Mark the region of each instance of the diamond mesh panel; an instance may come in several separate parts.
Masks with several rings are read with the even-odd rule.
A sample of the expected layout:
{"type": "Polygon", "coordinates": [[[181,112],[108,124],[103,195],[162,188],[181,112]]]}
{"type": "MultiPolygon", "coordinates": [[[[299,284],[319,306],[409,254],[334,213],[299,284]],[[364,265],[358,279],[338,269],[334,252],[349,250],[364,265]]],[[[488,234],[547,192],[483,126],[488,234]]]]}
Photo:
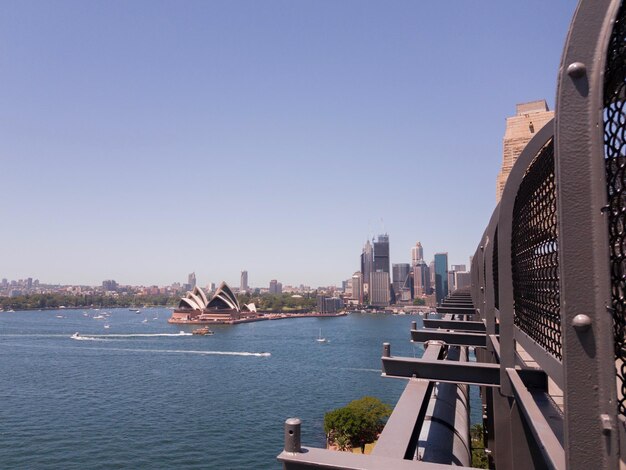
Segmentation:
{"type": "Polygon", "coordinates": [[[626,193],[625,189],[626,183],[625,169],[626,165],[626,98],[626,18],[624,5],[622,4],[613,29],[607,53],[604,90],[604,141],[608,203],[609,240],[611,276],[611,294],[614,329],[615,362],[618,381],[618,412],[626,416],[626,349],[625,345],[626,313],[625,301],[626,283],[626,193]]]}
{"type": "Polygon", "coordinates": [[[499,309],[499,290],[498,263],[498,228],[496,227],[494,238],[492,261],[493,288],[494,290],[494,304],[496,309],[499,309]]]}
{"type": "Polygon", "coordinates": [[[514,296],[514,323],[518,327],[558,360],[562,359],[559,292],[557,215],[556,196],[554,173],[554,163],[553,140],[543,147],[529,167],[517,192],[513,213],[511,249],[512,257],[512,272],[514,296]]]}

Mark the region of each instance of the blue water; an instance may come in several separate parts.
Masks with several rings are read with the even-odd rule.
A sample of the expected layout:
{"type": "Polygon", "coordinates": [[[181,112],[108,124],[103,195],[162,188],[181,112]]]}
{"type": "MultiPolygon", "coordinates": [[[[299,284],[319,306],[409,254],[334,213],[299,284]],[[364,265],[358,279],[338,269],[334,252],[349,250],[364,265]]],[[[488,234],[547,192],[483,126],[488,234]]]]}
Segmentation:
{"type": "Polygon", "coordinates": [[[304,445],[324,447],[323,413],[368,394],[394,405],[401,393],[406,381],[380,377],[382,342],[391,342],[393,355],[421,356],[421,348],[409,342],[410,321],[421,323],[420,317],[360,314],[336,318],[287,319],[230,326],[214,326],[215,336],[189,336],[192,328],[166,324],[171,311],[154,308],[136,314],[124,309],[0,313],[0,466],[4,468],[105,469],[116,468],[234,468],[239,469],[280,468],[275,456],[282,450],[284,419],[295,416],[303,420],[302,439],[304,445]],[[327,343],[316,342],[320,327],[327,343]],[[105,312],[111,315],[105,319],[92,318],[105,312]],[[81,340],[70,337],[79,331],[81,340]]]}

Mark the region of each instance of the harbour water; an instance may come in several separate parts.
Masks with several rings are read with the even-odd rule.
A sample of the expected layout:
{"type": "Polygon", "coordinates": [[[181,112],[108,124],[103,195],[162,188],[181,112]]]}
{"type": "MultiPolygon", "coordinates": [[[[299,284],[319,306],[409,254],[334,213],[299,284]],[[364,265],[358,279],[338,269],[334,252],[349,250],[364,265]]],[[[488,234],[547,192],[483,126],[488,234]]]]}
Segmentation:
{"type": "Polygon", "coordinates": [[[391,342],[393,355],[421,356],[421,347],[409,342],[410,321],[422,322],[419,316],[352,314],[346,317],[293,319],[214,327],[214,336],[191,336],[192,328],[166,324],[171,311],[152,307],[137,314],[126,309],[37,311],[0,313],[0,460],[2,468],[99,469],[122,468],[225,468],[248,469],[281,468],[275,458],[282,448],[284,419],[296,416],[303,420],[303,445],[324,447],[323,413],[368,394],[393,405],[398,400],[406,381],[380,377],[380,359],[383,342],[391,342]],[[316,342],[320,329],[327,343],[316,342]]]}

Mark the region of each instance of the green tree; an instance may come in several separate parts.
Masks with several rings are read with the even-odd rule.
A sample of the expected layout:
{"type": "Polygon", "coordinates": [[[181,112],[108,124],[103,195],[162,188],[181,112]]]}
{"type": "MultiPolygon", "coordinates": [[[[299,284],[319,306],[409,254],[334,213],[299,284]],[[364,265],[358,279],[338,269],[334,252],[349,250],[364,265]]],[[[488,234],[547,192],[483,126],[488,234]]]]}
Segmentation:
{"type": "Polygon", "coordinates": [[[420,298],[416,298],[415,300],[414,298],[413,305],[419,306],[423,306],[427,304],[426,303],[424,299],[420,298]]]}
{"type": "Polygon", "coordinates": [[[328,441],[336,445],[341,450],[345,450],[347,442],[353,447],[359,446],[364,453],[366,443],[374,442],[384,426],[386,418],[391,414],[391,407],[376,398],[367,396],[360,399],[352,401],[345,407],[336,409],[326,413],[324,420],[324,428],[328,441]]]}

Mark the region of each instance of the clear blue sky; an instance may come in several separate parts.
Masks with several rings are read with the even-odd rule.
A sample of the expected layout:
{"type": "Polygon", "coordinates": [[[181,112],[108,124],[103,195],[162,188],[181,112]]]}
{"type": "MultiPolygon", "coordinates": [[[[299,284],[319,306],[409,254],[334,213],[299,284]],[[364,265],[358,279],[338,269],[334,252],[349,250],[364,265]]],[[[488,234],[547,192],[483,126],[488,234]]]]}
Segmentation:
{"type": "Polygon", "coordinates": [[[201,284],[224,280],[238,286],[240,270],[247,268],[252,286],[265,286],[274,277],[285,284],[336,285],[359,268],[359,254],[367,237],[385,230],[389,233],[392,263],[409,262],[411,246],[420,239],[428,261],[437,251],[448,251],[450,264],[468,263],[495,205],[495,179],[500,166],[505,118],[514,113],[516,103],[545,98],[553,108],[558,67],[567,29],[576,5],[574,1],[297,1],[4,1],[0,3],[0,196],[1,200],[0,277],[14,279],[32,276],[44,282],[98,284],[107,278],[130,284],[166,284],[183,280],[194,270],[201,284]]]}

